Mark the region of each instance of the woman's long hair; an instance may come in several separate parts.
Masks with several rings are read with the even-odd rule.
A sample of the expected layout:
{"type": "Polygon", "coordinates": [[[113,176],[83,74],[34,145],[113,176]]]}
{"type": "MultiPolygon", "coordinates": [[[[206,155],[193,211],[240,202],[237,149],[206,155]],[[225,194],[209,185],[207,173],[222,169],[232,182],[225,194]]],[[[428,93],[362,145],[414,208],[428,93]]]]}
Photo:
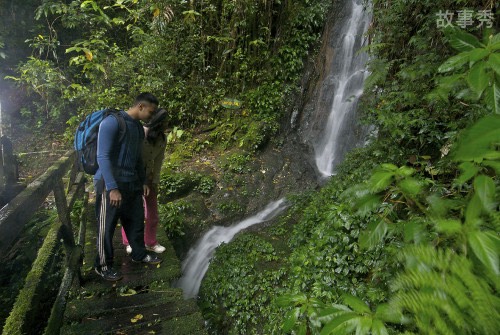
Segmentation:
{"type": "Polygon", "coordinates": [[[149,143],[154,145],[160,136],[165,140],[165,136],[163,126],[167,116],[167,111],[164,109],[159,109],[154,115],[149,122],[144,126],[148,128],[147,136],[146,134],[146,139],[149,143]]]}

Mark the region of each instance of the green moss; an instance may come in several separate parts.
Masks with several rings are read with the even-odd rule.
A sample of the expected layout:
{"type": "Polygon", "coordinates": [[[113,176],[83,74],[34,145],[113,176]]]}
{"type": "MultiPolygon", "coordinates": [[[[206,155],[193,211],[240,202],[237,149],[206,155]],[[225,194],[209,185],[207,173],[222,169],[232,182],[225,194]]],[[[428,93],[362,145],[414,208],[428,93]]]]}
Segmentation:
{"type": "Polygon", "coordinates": [[[162,334],[188,335],[202,335],[207,334],[204,328],[204,322],[200,312],[198,312],[184,317],[174,318],[162,323],[162,334]]]}
{"type": "Polygon", "coordinates": [[[53,225],[46,237],[43,245],[38,252],[38,256],[31,270],[26,278],[25,284],[18,296],[11,312],[6,321],[3,331],[3,335],[17,335],[27,333],[33,328],[34,324],[39,319],[35,317],[37,314],[37,308],[40,308],[40,297],[44,295],[39,295],[45,287],[44,282],[46,279],[45,272],[52,261],[56,249],[58,245],[58,240],[57,236],[60,225],[53,225]]]}

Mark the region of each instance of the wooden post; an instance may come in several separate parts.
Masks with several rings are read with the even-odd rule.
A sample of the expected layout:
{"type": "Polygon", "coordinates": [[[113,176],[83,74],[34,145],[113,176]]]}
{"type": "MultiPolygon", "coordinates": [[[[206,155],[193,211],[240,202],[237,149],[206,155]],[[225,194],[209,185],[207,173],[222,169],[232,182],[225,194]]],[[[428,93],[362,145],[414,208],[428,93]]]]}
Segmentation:
{"type": "Polygon", "coordinates": [[[54,186],[53,191],[57,208],[58,216],[62,224],[67,226],[72,231],[72,227],[70,217],[70,213],[68,209],[66,195],[62,178],[58,178],[54,186]]]}

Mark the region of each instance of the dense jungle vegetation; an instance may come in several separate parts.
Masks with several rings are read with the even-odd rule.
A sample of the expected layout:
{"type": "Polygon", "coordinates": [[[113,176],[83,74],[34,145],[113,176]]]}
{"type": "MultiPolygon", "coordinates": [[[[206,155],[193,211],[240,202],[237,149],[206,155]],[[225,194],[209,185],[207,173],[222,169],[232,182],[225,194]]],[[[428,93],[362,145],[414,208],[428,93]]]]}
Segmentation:
{"type": "MultiPolygon", "coordinates": [[[[491,0],[372,0],[373,21],[369,30],[370,71],[361,108],[364,121],[378,129],[366,146],[350,153],[335,175],[320,190],[290,194],[291,208],[273,224],[238,236],[232,242],[219,247],[201,287],[199,302],[213,334],[496,334],[500,328],[499,272],[500,74],[500,44],[498,4],[491,0]],[[474,13],[472,25],[442,27],[438,12],[464,13],[465,8],[474,13]],[[479,16],[480,11],[491,14],[491,26],[479,16]]],[[[3,0],[0,4],[5,22],[0,33],[2,89],[10,97],[14,127],[63,134],[57,139],[69,148],[75,126],[88,112],[106,106],[126,107],[136,94],[145,90],[156,94],[169,113],[172,126],[161,186],[161,213],[165,228],[173,239],[185,234],[185,218],[197,208],[182,196],[192,191],[207,197],[221,184],[241,192],[246,190],[243,181],[251,171],[251,161],[267,146],[279,146],[281,126],[295,94],[300,94],[300,81],[307,58],[315,57],[332,0],[154,0],[16,1],[3,0]],[[201,155],[215,157],[220,174],[188,170],[201,155]],[[219,103],[226,98],[241,100],[243,109],[227,109],[219,103]],[[27,13],[37,19],[33,24],[27,13]],[[27,42],[16,46],[23,37],[27,42]]],[[[223,215],[245,212],[236,200],[212,204],[223,215]]]]}

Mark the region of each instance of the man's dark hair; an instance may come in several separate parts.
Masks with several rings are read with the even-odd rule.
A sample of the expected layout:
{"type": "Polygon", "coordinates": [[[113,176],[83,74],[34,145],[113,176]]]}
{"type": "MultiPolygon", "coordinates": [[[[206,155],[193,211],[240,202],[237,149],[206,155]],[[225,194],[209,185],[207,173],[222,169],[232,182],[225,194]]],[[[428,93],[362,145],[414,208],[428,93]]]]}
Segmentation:
{"type": "Polygon", "coordinates": [[[144,93],[140,93],[136,98],[134,102],[134,106],[142,102],[147,102],[151,104],[153,104],[157,106],[159,105],[159,102],[157,98],[152,94],[148,92],[142,92],[144,93]]]}

